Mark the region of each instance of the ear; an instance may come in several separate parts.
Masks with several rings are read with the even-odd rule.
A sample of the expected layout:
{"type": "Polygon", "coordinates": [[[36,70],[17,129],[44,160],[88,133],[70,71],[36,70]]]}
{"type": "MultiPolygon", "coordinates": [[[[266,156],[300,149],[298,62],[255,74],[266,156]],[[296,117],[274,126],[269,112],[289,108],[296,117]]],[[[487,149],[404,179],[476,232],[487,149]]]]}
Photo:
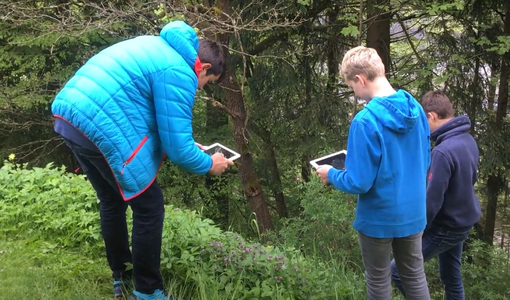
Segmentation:
{"type": "Polygon", "coordinates": [[[367,86],[366,85],[366,78],[365,80],[364,76],[360,75],[355,75],[354,80],[354,81],[358,83],[363,87],[367,86]]]}
{"type": "Polygon", "coordinates": [[[211,68],[213,66],[209,63],[202,63],[202,70],[207,70],[211,68]]]}
{"type": "Polygon", "coordinates": [[[428,112],[427,115],[427,119],[430,119],[431,121],[435,121],[438,117],[437,113],[433,112],[428,112]]]}

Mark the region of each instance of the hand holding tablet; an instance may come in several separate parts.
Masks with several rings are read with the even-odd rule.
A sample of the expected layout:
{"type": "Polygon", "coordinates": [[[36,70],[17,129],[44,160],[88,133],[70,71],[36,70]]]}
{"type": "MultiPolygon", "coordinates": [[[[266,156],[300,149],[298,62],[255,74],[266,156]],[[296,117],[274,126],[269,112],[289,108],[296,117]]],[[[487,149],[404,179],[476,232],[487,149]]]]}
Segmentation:
{"type": "Polygon", "coordinates": [[[216,153],[223,153],[226,158],[233,161],[234,160],[240,157],[240,154],[234,151],[219,143],[215,143],[209,146],[203,146],[203,148],[204,152],[210,155],[214,155],[216,153]]]}
{"type": "Polygon", "coordinates": [[[345,161],[347,153],[346,149],[341,151],[337,152],[336,152],[310,161],[310,163],[316,170],[319,166],[324,165],[329,165],[337,169],[345,169],[345,161]]]}
{"type": "Polygon", "coordinates": [[[340,169],[345,169],[345,162],[347,151],[343,149],[342,151],[336,152],[310,161],[310,163],[316,170],[316,172],[323,184],[328,184],[328,173],[331,168],[340,169]]]}
{"type": "Polygon", "coordinates": [[[225,171],[228,166],[233,164],[233,160],[234,160],[240,157],[240,154],[218,143],[216,143],[209,146],[202,146],[202,150],[206,153],[210,155],[213,161],[213,164],[209,172],[213,175],[219,175],[225,171]]]}

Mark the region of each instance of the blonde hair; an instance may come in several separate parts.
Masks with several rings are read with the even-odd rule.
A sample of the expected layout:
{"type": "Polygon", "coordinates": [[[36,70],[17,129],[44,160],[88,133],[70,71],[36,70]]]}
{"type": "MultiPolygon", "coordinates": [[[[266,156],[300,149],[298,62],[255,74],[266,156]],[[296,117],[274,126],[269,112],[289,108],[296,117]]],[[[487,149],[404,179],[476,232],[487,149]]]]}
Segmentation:
{"type": "Polygon", "coordinates": [[[356,75],[364,75],[369,81],[373,81],[376,77],[385,77],[385,67],[380,57],[375,49],[362,46],[358,46],[349,50],[345,55],[342,61],[341,68],[341,73],[345,81],[353,81],[356,75]]]}

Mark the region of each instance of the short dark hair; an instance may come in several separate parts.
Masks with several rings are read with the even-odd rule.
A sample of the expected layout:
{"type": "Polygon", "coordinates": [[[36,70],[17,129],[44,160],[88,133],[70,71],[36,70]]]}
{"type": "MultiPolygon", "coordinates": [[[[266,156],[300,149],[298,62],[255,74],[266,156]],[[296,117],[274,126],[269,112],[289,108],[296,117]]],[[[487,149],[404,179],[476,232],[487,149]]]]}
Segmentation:
{"type": "Polygon", "coordinates": [[[453,106],[450,100],[444,92],[437,90],[434,91],[429,91],[422,97],[421,101],[421,105],[425,112],[426,113],[435,112],[440,119],[450,118],[454,116],[454,111],[453,106]]]}
{"type": "Polygon", "coordinates": [[[207,70],[206,75],[220,75],[220,76],[217,82],[221,82],[225,76],[226,70],[226,66],[225,62],[226,60],[226,56],[222,44],[213,40],[208,38],[204,38],[199,41],[198,57],[202,63],[211,63],[211,68],[207,70]]]}

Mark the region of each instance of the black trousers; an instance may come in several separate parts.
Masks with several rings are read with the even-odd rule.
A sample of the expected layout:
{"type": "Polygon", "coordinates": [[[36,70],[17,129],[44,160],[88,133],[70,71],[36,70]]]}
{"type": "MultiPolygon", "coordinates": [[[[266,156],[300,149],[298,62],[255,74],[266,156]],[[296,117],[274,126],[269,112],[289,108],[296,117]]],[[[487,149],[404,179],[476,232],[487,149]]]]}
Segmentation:
{"type": "Polygon", "coordinates": [[[142,293],[151,294],[157,289],[163,290],[162,278],[160,272],[160,260],[164,214],[164,201],[162,191],[156,181],[140,195],[128,201],[124,201],[119,191],[119,187],[107,162],[101,153],[91,150],[65,139],[66,143],[71,149],[95,191],[100,202],[100,209],[101,231],[105,245],[107,260],[115,280],[121,280],[130,275],[131,271],[126,271],[127,264],[132,264],[132,273],[136,290],[142,293]],[[133,213],[132,244],[132,253],[129,247],[128,231],[126,221],[126,209],[129,204],[133,213]]]}

